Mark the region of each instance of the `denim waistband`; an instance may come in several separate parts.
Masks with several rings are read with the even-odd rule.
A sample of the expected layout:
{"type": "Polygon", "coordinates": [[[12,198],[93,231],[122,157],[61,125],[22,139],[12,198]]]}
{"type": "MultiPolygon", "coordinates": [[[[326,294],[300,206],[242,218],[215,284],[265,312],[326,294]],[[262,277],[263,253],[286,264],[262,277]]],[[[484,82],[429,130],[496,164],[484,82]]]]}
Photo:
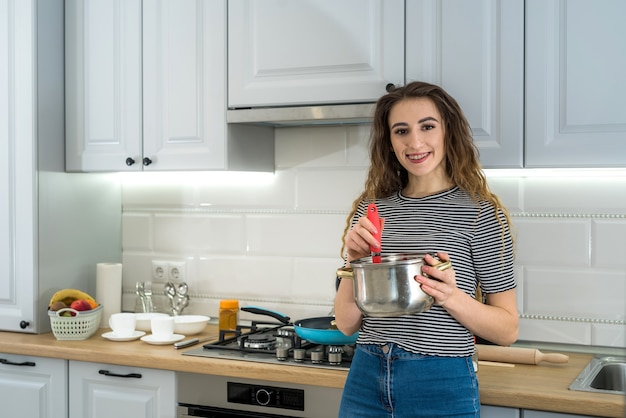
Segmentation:
{"type": "Polygon", "coordinates": [[[466,357],[464,356],[438,356],[415,353],[410,352],[395,343],[387,343],[382,345],[376,344],[357,344],[357,349],[362,350],[372,355],[394,359],[441,359],[443,360],[453,358],[466,357]]]}

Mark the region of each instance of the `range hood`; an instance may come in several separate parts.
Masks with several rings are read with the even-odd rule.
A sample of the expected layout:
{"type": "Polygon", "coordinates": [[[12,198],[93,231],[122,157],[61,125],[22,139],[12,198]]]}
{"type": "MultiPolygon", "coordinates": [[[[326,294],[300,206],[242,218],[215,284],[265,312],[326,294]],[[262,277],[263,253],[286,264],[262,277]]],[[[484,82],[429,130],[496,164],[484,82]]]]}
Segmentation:
{"type": "Polygon", "coordinates": [[[282,127],[295,126],[328,125],[349,125],[371,123],[375,104],[371,103],[355,104],[316,105],[308,106],[278,107],[268,107],[233,109],[227,109],[227,123],[232,124],[244,124],[261,125],[282,127]]]}

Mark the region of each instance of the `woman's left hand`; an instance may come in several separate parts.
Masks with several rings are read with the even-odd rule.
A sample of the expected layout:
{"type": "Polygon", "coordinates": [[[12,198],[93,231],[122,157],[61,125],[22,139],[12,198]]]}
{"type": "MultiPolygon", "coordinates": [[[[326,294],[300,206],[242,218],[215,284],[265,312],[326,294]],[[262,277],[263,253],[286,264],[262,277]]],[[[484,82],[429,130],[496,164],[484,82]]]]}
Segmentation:
{"type": "Polygon", "coordinates": [[[445,252],[437,252],[438,260],[429,254],[424,257],[425,264],[422,267],[422,272],[430,277],[419,275],[415,276],[415,280],[420,284],[423,291],[434,298],[436,305],[444,306],[449,299],[453,297],[458,290],[456,283],[455,270],[451,267],[442,271],[432,266],[440,263],[449,261],[449,255],[445,252]]]}

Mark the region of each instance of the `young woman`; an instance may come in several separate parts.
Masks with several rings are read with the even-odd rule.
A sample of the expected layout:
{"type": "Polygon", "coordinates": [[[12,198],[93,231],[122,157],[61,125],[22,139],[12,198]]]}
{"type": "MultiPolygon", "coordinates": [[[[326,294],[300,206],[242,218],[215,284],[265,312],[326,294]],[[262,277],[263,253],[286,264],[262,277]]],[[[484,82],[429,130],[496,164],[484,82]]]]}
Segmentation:
{"type": "Polygon", "coordinates": [[[474,335],[501,345],[509,345],[517,339],[518,325],[513,268],[513,246],[507,210],[489,189],[481,169],[468,122],[456,101],[437,85],[415,82],[395,89],[379,99],[375,110],[370,147],[371,164],[363,193],[355,201],[344,232],[342,253],[346,254],[347,262],[370,255],[370,245],[378,244],[373,234],[382,229],[382,254],[403,253],[437,254],[440,261],[452,261],[452,268],[442,271],[431,267],[437,260],[426,254],[422,274],[415,277],[423,291],[434,298],[435,304],[426,312],[388,318],[364,317],[354,302],[352,281],[342,279],[335,301],[336,324],[347,335],[360,331],[356,350],[345,387],[339,417],[401,418],[406,417],[478,417],[480,408],[477,382],[471,359],[474,348],[474,335]],[[373,225],[364,214],[369,202],[376,202],[382,225],[373,225]],[[474,298],[479,285],[486,301],[482,303],[474,298]]]}

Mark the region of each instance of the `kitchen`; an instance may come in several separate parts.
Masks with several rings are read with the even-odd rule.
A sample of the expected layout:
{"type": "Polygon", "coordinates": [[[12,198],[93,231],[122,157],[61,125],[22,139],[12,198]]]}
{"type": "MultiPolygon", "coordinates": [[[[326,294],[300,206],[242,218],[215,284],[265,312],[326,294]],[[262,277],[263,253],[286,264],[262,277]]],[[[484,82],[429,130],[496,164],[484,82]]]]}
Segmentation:
{"type": "MultiPolygon", "coordinates": [[[[186,312],[216,316],[219,299],[231,298],[283,312],[295,319],[329,314],[334,296],[335,269],[340,265],[340,236],[351,202],[362,186],[367,165],[368,125],[341,124],[326,126],[285,126],[272,128],[274,173],[257,174],[211,171],[189,173],[168,171],[158,172],[158,161],[153,162],[155,173],[84,174],[96,178],[118,196],[108,202],[112,206],[119,202],[120,248],[95,261],[121,261],[123,265],[123,310],[135,310],[135,282],[153,280],[152,261],[184,262],[186,280],[190,287],[191,302],[186,312]]],[[[518,235],[517,252],[518,307],[520,314],[520,343],[557,349],[621,352],[626,347],[625,318],[626,256],[626,189],[623,114],[604,113],[604,117],[612,123],[611,116],[623,125],[616,131],[622,145],[608,150],[588,171],[581,168],[585,165],[571,156],[571,168],[555,160],[548,168],[565,167],[558,170],[546,170],[526,166],[521,173],[496,168],[487,174],[491,185],[511,211],[518,235]]],[[[524,129],[522,116],[505,125],[518,131],[512,137],[521,149],[524,129]]],[[[624,109],[623,85],[607,83],[615,90],[613,109],[624,109]]],[[[591,160],[602,146],[584,147],[584,158],[591,160]]],[[[95,267],[87,284],[86,290],[95,291],[95,267]]],[[[522,77],[523,65],[504,74],[522,77]]],[[[616,68],[624,69],[624,56],[613,59],[616,68]]],[[[415,5],[426,8],[431,2],[406,2],[415,5]]],[[[526,136],[538,125],[528,122],[526,136]]],[[[488,158],[492,147],[487,146],[481,154],[488,158]]],[[[538,7],[534,2],[526,1],[527,8],[538,7]]],[[[459,99],[467,97],[465,90],[459,90],[459,99]]],[[[558,156],[568,150],[549,151],[558,156]]],[[[512,113],[521,115],[521,104],[512,113]]],[[[526,118],[536,117],[527,108],[526,118]]],[[[454,74],[446,74],[454,85],[454,74]]],[[[243,320],[254,316],[241,313],[243,320]]],[[[502,161],[497,155],[490,161],[502,161]]]]}

